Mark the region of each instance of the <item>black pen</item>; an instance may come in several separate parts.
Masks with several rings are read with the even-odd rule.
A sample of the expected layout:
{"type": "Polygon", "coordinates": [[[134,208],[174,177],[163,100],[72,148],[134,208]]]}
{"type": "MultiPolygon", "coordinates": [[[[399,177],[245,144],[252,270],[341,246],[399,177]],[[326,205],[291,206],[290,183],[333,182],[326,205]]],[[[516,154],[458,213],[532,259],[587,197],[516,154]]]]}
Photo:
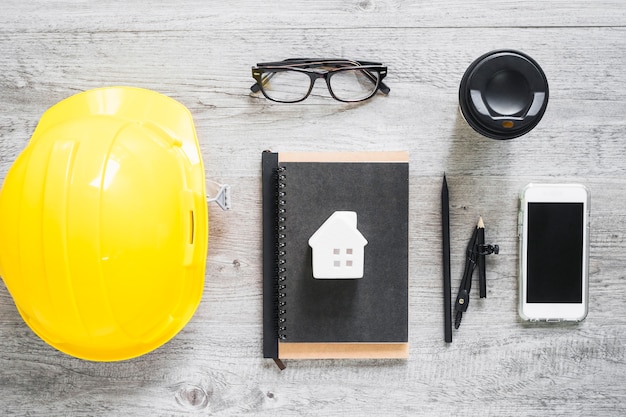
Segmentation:
{"type": "Polygon", "coordinates": [[[441,196],[442,228],[443,265],[443,287],[444,321],[444,340],[448,343],[452,342],[451,286],[450,261],[450,239],[449,216],[449,197],[446,177],[444,172],[441,196]]]}

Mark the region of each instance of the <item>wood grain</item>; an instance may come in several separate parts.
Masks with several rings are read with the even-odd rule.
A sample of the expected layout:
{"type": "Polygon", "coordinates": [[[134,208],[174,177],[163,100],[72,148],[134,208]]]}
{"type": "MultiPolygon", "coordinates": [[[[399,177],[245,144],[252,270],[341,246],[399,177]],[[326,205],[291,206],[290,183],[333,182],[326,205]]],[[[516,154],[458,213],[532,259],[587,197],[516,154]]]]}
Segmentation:
{"type": "Polygon", "coordinates": [[[189,326],[164,346],[137,359],[116,363],[88,363],[59,353],[36,337],[21,319],[4,284],[0,281],[0,416],[165,415],[436,415],[542,416],[547,415],[621,416],[626,414],[626,317],[622,308],[626,285],[626,8],[624,1],[473,1],[325,0],[278,2],[155,1],[151,2],[4,0],[0,22],[0,182],[27,143],[44,110],[76,92],[107,85],[131,85],[153,89],[183,102],[193,113],[208,178],[232,185],[234,207],[229,213],[210,206],[210,232],[204,298],[189,326]],[[277,151],[410,151],[410,360],[366,360],[289,361],[282,373],[272,362],[261,358],[261,213],[260,154],[265,148],[277,151]],[[517,196],[530,181],[583,182],[591,191],[590,311],[586,320],[578,325],[528,325],[517,317],[517,196]],[[501,142],[480,137],[468,127],[458,114],[458,85],[465,69],[478,55],[496,48],[516,48],[533,56],[547,73],[551,97],[545,117],[533,131],[519,139],[501,142]],[[391,93],[354,106],[334,102],[320,83],[306,102],[283,106],[250,95],[250,67],[257,62],[304,55],[382,60],[388,65],[391,93]],[[450,188],[453,292],[458,288],[466,243],[479,215],[484,217],[487,241],[500,244],[501,254],[487,258],[488,298],[473,300],[451,345],[443,343],[439,194],[444,171],[450,188]]]}

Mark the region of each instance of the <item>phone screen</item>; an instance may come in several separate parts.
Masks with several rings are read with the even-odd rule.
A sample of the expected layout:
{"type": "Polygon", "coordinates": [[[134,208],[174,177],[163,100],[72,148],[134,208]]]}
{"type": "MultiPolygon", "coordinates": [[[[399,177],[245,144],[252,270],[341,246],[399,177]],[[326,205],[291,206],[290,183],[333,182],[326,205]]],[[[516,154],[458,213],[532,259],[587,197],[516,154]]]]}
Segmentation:
{"type": "Polygon", "coordinates": [[[582,203],[528,203],[527,270],[527,303],[582,303],[583,291],[583,214],[584,207],[582,203]]]}

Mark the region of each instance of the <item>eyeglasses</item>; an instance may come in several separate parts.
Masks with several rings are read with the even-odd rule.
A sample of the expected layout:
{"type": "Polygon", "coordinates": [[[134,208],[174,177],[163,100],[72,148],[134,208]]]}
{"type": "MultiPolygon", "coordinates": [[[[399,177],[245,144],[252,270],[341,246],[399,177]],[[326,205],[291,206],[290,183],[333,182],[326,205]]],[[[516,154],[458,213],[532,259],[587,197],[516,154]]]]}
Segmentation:
{"type": "Polygon", "coordinates": [[[382,82],[387,73],[387,67],[380,63],[364,61],[356,61],[344,59],[310,59],[294,58],[276,62],[258,63],[252,70],[252,76],[257,82],[250,87],[253,93],[261,92],[268,99],[276,102],[293,103],[305,100],[310,94],[317,79],[324,78],[329,92],[334,99],[343,102],[359,102],[371,98],[379,90],[385,94],[389,94],[390,88],[382,82]]]}

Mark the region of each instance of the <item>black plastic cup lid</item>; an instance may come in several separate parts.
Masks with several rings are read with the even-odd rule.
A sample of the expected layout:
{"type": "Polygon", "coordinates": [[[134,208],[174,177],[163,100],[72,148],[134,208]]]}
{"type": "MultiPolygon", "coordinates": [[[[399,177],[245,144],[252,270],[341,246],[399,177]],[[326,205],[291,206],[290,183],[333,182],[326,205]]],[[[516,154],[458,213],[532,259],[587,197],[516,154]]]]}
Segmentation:
{"type": "Polygon", "coordinates": [[[481,56],[468,67],[461,81],[459,92],[460,109],[467,123],[480,134],[493,139],[512,139],[526,134],[539,123],[547,107],[549,92],[547,79],[541,67],[531,58],[525,54],[514,50],[496,50],[481,56]]]}

